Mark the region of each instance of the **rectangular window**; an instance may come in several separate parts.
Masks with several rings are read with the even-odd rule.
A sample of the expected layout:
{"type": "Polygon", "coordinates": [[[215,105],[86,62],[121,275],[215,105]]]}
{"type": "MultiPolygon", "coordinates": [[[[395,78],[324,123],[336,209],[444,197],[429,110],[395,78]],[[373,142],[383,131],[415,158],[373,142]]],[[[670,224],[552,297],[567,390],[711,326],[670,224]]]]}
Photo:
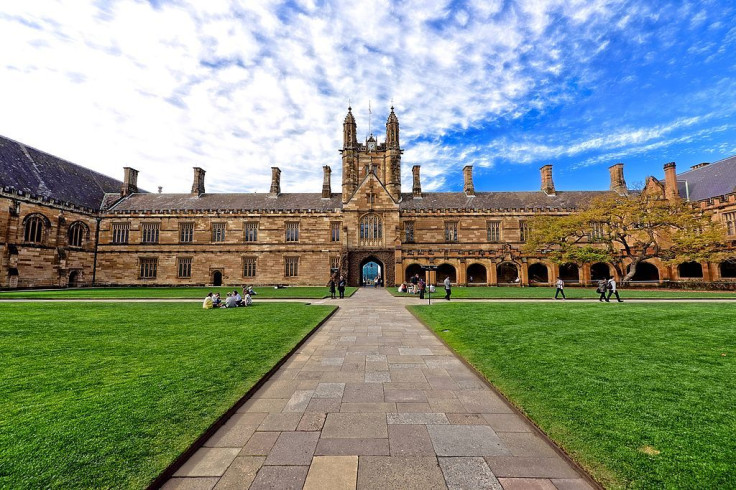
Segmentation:
{"type": "Polygon", "coordinates": [[[140,258],[140,278],[147,279],[156,278],[157,270],[157,258],[140,258]]]}
{"type": "Polygon", "coordinates": [[[129,230],[130,226],[129,223],[112,223],[112,242],[119,244],[124,244],[128,243],[129,237],[129,230]]]}
{"type": "Polygon", "coordinates": [[[179,241],[182,243],[188,243],[193,241],[193,237],[194,223],[179,223],[179,241]]]}
{"type": "Polygon", "coordinates": [[[525,220],[520,220],[519,224],[520,236],[520,241],[525,243],[528,239],[529,233],[529,229],[528,224],[525,220]]]}
{"type": "Polygon", "coordinates": [[[736,235],[736,212],[730,212],[728,213],[724,213],[724,219],[726,226],[728,235],[736,235]]]}
{"type": "Polygon", "coordinates": [[[258,228],[259,222],[244,222],[244,242],[256,242],[258,237],[258,228]]]}
{"type": "Polygon", "coordinates": [[[285,257],[285,277],[294,277],[298,276],[298,272],[299,258],[297,257],[285,257]]]}
{"type": "Polygon", "coordinates": [[[141,243],[158,243],[159,239],[159,235],[160,223],[142,223],[141,228],[142,232],[142,236],[141,243]]]}
{"type": "Polygon", "coordinates": [[[458,242],[457,226],[457,222],[445,222],[445,242],[458,242]]]}
{"type": "Polygon", "coordinates": [[[286,229],[285,238],[286,242],[295,242],[299,241],[299,222],[287,222],[285,225],[285,231],[286,229]]]}
{"type": "Polygon", "coordinates": [[[225,242],[225,233],[226,223],[212,223],[212,242],[225,242]]]}
{"type": "Polygon", "coordinates": [[[405,222],[405,242],[408,243],[414,243],[415,239],[414,234],[414,222],[410,221],[409,222],[405,222]]]}
{"type": "Polygon", "coordinates": [[[331,241],[334,242],[339,242],[340,240],[340,231],[341,223],[339,222],[332,222],[331,225],[331,241]]]}
{"type": "Polygon", "coordinates": [[[604,236],[604,228],[602,223],[595,222],[591,223],[591,227],[590,240],[593,241],[600,241],[604,236]]]}
{"type": "Polygon", "coordinates": [[[499,242],[501,238],[500,229],[501,231],[500,221],[487,221],[487,242],[499,242]]]}
{"type": "Polygon", "coordinates": [[[256,258],[247,257],[243,259],[243,277],[256,277],[256,258]]]}
{"type": "Polygon", "coordinates": [[[337,269],[339,269],[339,264],[340,260],[339,256],[335,256],[330,258],[330,265],[331,271],[337,269]]]}
{"type": "Polygon", "coordinates": [[[177,262],[178,262],[178,278],[191,278],[191,272],[192,258],[179,258],[177,262]]]}

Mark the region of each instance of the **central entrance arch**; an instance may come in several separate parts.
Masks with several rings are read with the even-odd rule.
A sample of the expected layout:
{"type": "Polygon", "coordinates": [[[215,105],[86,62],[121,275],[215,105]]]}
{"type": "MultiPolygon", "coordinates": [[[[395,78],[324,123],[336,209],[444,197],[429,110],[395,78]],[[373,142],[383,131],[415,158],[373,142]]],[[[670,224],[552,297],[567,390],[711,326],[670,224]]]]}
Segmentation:
{"type": "Polygon", "coordinates": [[[369,256],[360,263],[360,285],[365,286],[374,285],[376,277],[378,277],[381,285],[385,280],[385,268],[383,262],[374,256],[369,256]]]}

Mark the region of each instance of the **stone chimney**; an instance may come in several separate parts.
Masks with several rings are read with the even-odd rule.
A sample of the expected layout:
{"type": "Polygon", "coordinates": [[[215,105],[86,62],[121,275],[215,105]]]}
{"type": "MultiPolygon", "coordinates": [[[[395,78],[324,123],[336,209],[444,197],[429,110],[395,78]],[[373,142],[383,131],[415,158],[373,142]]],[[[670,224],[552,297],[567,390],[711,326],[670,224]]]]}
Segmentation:
{"type": "Polygon", "coordinates": [[[624,179],[624,175],[623,171],[624,163],[618,163],[609,167],[610,179],[610,190],[620,195],[627,195],[628,191],[626,183],[624,179]]]}
{"type": "Polygon", "coordinates": [[[472,173],[472,165],[467,165],[463,168],[464,184],[464,193],[468,196],[475,196],[474,186],[473,182],[472,173]]]}
{"type": "Polygon", "coordinates": [[[420,166],[415,164],[412,168],[413,180],[413,198],[422,198],[421,186],[420,179],[420,166]]]}
{"type": "Polygon", "coordinates": [[[138,171],[130,167],[124,167],[124,179],[123,184],[121,188],[121,193],[123,197],[124,197],[133,193],[137,193],[138,191],[137,183],[138,171]]]}
{"type": "Polygon", "coordinates": [[[277,198],[280,193],[280,176],[281,172],[278,167],[271,167],[272,171],[272,178],[270,190],[270,197],[277,198]]]}
{"type": "Polygon", "coordinates": [[[331,170],[330,166],[325,165],[323,167],[324,177],[323,175],[322,198],[327,199],[331,198],[331,170]]]}
{"type": "Polygon", "coordinates": [[[194,176],[192,188],[191,193],[193,194],[200,195],[205,193],[205,185],[204,181],[205,177],[205,170],[199,167],[194,167],[194,176]]]}
{"type": "Polygon", "coordinates": [[[676,170],[676,166],[675,162],[671,162],[664,165],[665,179],[665,198],[669,200],[675,199],[679,198],[679,192],[677,183],[676,170]]]}
{"type": "Polygon", "coordinates": [[[552,174],[552,165],[543,165],[540,169],[541,177],[541,190],[549,196],[556,193],[553,181],[552,174]]]}

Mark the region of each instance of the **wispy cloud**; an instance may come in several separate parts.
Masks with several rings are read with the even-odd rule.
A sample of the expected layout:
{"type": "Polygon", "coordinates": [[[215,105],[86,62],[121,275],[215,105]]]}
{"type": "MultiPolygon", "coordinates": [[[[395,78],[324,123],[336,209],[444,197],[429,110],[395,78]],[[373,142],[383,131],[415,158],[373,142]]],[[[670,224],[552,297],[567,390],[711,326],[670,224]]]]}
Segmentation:
{"type": "MultiPolygon", "coordinates": [[[[404,153],[404,182],[410,182],[411,164],[421,164],[426,190],[449,188],[447,176],[467,163],[489,169],[502,158],[522,163],[653,144],[679,129],[702,123],[709,116],[700,113],[674,117],[668,122],[598,134],[584,128],[566,142],[495,134],[488,127],[498,121],[521,121],[551,113],[582,98],[606,82],[604,70],[594,62],[617,48],[616,39],[641,39],[642,58],[653,36],[644,26],[660,13],[638,3],[624,0],[467,0],[425,0],[354,2],[273,1],[141,2],[82,3],[64,0],[55,3],[11,2],[0,16],[0,43],[7,47],[0,56],[0,132],[117,177],[125,164],[141,169],[140,185],[151,190],[163,184],[165,191],[186,191],[191,184],[191,166],[207,168],[207,190],[267,191],[271,165],[282,167],[284,190],[319,192],[322,165],[333,165],[334,187],[339,187],[341,126],[349,98],[352,102],[361,138],[368,135],[368,99],[373,105],[372,131],[381,134],[391,100],[398,110],[404,153]],[[477,141],[468,135],[479,131],[485,136],[477,141]]],[[[696,28],[712,22],[707,11],[691,9],[676,13],[696,28]]],[[[704,42],[691,48],[703,55],[720,48],[704,42]]],[[[626,77],[634,84],[636,72],[626,77]]]]}

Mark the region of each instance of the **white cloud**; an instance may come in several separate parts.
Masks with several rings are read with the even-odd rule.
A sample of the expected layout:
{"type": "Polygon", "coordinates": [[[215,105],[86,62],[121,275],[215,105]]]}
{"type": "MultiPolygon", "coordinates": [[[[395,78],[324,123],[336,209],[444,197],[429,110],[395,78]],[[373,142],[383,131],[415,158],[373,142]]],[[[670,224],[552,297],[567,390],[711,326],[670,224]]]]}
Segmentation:
{"type": "Polygon", "coordinates": [[[186,192],[191,186],[191,166],[206,168],[208,190],[267,191],[271,165],[281,166],[284,191],[320,192],[322,165],[333,166],[333,188],[339,189],[341,126],[348,101],[351,97],[361,138],[368,132],[367,105],[370,98],[374,109],[372,131],[381,134],[392,98],[397,108],[405,151],[404,182],[411,182],[411,164],[422,164],[426,191],[443,188],[448,170],[459,174],[462,165],[492,166],[491,155],[501,151],[521,161],[651,140],[658,129],[631,131],[576,142],[567,147],[497,141],[491,148],[426,141],[500,117],[519,117],[531,109],[542,111],[568,96],[557,87],[558,77],[591,78],[584,64],[609,46],[604,34],[627,27],[634,17],[651,14],[612,0],[524,0],[511,7],[500,0],[470,1],[462,11],[451,12],[449,0],[338,2],[299,1],[293,8],[276,1],[221,0],[162,3],[157,7],[134,1],[95,3],[63,0],[56,2],[9,2],[0,16],[0,45],[7,47],[0,55],[0,133],[116,177],[127,164],[140,169],[140,186],[154,191],[161,184],[167,192],[186,192]]]}

